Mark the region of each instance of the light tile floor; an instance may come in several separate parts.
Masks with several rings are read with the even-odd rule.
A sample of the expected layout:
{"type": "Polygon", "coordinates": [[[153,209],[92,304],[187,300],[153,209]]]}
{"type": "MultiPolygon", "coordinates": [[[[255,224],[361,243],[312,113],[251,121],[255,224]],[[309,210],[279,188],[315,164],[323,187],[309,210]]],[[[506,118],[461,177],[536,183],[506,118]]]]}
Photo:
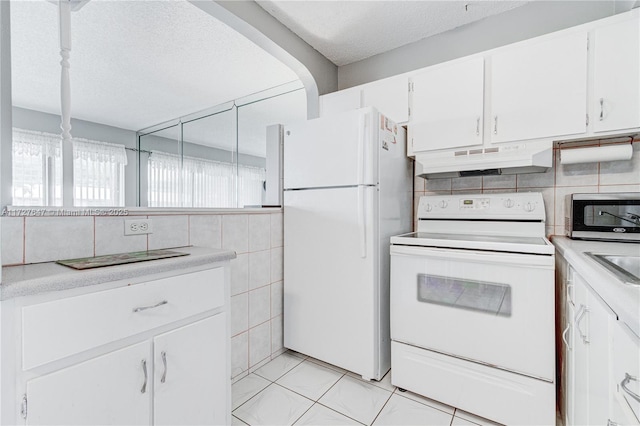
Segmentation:
{"type": "Polygon", "coordinates": [[[493,422],[409,392],[400,392],[390,381],[389,373],[380,382],[363,380],[355,374],[298,353],[288,351],[232,385],[233,425],[240,425],[347,425],[423,425],[470,426],[479,425],[496,426],[493,422]]]}

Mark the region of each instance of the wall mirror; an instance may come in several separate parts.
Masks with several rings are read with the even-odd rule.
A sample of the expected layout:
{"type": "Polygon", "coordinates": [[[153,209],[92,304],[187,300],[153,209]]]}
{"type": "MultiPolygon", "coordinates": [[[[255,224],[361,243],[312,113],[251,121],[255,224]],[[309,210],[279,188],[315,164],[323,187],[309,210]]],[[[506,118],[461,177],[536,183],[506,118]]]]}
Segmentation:
{"type": "Polygon", "coordinates": [[[71,15],[71,41],[70,64],[72,146],[63,146],[60,139],[60,48],[58,42],[58,10],[54,1],[10,1],[13,123],[14,133],[12,148],[12,206],[98,207],[107,206],[186,208],[232,208],[264,205],[267,126],[278,123],[282,124],[305,119],[307,107],[305,89],[293,71],[223,23],[186,1],[89,1],[71,15]]]}

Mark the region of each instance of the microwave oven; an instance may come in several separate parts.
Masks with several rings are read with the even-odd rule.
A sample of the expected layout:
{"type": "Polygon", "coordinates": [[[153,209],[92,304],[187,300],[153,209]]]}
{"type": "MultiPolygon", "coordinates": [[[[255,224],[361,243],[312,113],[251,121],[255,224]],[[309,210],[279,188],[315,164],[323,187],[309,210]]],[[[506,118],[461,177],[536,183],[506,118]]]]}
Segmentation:
{"type": "Polygon", "coordinates": [[[565,205],[565,232],[568,237],[574,239],[628,242],[640,242],[640,193],[627,193],[573,194],[567,195],[565,205]]]}

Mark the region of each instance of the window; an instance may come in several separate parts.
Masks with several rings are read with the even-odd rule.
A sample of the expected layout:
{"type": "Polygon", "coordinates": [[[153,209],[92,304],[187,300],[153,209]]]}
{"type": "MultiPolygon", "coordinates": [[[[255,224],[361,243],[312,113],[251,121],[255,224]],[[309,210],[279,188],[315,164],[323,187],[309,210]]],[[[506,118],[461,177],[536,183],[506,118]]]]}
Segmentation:
{"type": "MultiPolygon", "coordinates": [[[[23,206],[62,206],[63,171],[62,158],[62,143],[59,135],[13,128],[12,167],[13,179],[12,188],[13,204],[23,206]]],[[[73,142],[73,173],[74,179],[73,190],[74,206],[124,206],[124,166],[128,163],[124,145],[113,144],[76,138],[73,142]]]]}
{"type": "Polygon", "coordinates": [[[72,143],[73,147],[74,206],[100,207],[105,206],[124,206],[125,202],[124,185],[124,167],[128,163],[124,146],[120,145],[74,138],[72,143]]]}
{"type": "MultiPolygon", "coordinates": [[[[234,185],[234,180],[236,173],[235,164],[192,157],[183,157],[181,166],[180,156],[161,152],[152,152],[149,157],[147,170],[148,174],[148,196],[150,207],[220,207],[225,208],[236,207],[234,185]]],[[[261,205],[265,176],[265,170],[258,167],[238,165],[237,175],[240,198],[238,205],[261,205]]]]}
{"type": "Polygon", "coordinates": [[[20,206],[62,206],[62,157],[61,140],[59,135],[13,128],[12,158],[12,173],[13,177],[12,190],[13,204],[20,206]]]}

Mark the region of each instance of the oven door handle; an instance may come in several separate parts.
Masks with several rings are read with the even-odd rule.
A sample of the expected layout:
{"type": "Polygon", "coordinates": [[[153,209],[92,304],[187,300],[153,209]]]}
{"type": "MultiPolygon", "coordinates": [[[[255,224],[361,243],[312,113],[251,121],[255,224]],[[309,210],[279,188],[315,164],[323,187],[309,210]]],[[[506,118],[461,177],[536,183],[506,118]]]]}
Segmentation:
{"type": "Polygon", "coordinates": [[[504,253],[469,250],[454,248],[443,248],[401,245],[395,244],[391,246],[390,252],[392,256],[400,256],[417,257],[423,260],[426,258],[467,261],[471,260],[494,265],[506,264],[514,266],[522,265],[528,267],[550,268],[553,264],[553,257],[544,255],[504,253]]]}

